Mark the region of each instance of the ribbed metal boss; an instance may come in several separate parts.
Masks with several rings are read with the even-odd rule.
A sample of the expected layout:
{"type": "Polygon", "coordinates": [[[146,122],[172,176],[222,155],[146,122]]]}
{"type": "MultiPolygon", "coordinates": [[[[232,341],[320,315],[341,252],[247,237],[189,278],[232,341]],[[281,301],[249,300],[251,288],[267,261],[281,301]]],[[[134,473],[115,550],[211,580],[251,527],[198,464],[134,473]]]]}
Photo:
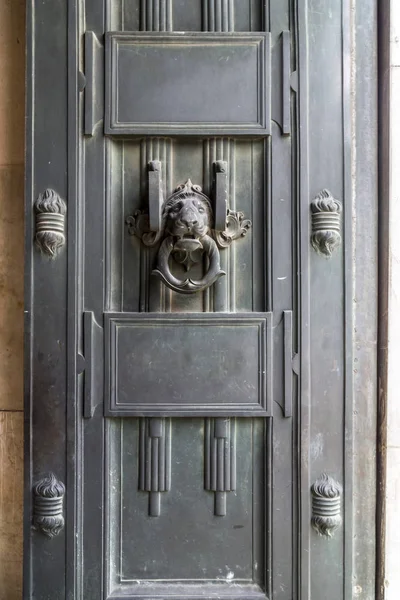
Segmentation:
{"type": "Polygon", "coordinates": [[[312,500],[312,504],[313,512],[314,516],[329,517],[334,517],[340,515],[341,509],[341,500],[340,496],[331,498],[325,498],[318,496],[313,496],[312,500]]]}
{"type": "Polygon", "coordinates": [[[57,213],[38,213],[36,216],[36,229],[37,233],[42,232],[56,232],[60,233],[64,235],[65,221],[65,215],[57,213]]]}
{"type": "Polygon", "coordinates": [[[35,507],[35,512],[37,516],[44,517],[59,516],[63,511],[63,496],[59,497],[46,497],[36,496],[34,501],[35,507]]]}
{"type": "Polygon", "coordinates": [[[312,228],[314,233],[318,231],[324,231],[328,230],[340,232],[340,212],[331,212],[327,211],[323,212],[312,213],[312,228]]]}

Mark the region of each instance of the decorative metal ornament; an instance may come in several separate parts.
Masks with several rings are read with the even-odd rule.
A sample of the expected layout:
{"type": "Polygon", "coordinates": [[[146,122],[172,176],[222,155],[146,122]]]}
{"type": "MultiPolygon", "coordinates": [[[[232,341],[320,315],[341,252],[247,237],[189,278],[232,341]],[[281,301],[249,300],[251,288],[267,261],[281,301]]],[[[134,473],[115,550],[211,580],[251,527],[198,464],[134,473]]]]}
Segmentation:
{"type": "Polygon", "coordinates": [[[226,227],[224,231],[216,231],[215,236],[217,243],[220,248],[225,248],[230,246],[233,241],[245,236],[251,227],[252,223],[249,219],[245,218],[244,213],[239,211],[233,211],[228,209],[226,219],[226,227]]]}
{"type": "Polygon", "coordinates": [[[141,418],[140,423],[139,466],[139,487],[140,491],[149,492],[149,516],[158,517],[161,513],[161,493],[170,491],[171,487],[171,423],[169,418],[141,418]]]}
{"type": "Polygon", "coordinates": [[[65,492],[65,487],[63,483],[56,478],[54,474],[50,473],[49,475],[36,483],[33,488],[34,501],[33,518],[33,528],[39,530],[45,535],[50,538],[57,536],[64,527],[63,503],[65,492]]]}
{"type": "Polygon", "coordinates": [[[324,255],[330,257],[335,249],[341,244],[341,236],[340,232],[342,205],[338,200],[336,200],[328,190],[324,189],[317,196],[311,204],[312,222],[312,228],[311,243],[315,251],[324,255]]]}
{"type": "Polygon", "coordinates": [[[36,244],[41,251],[52,258],[56,257],[62,247],[65,243],[65,217],[67,209],[65,201],[52,189],[46,189],[44,193],[40,194],[34,206],[36,217],[36,236],[35,238],[36,244]]]}
{"type": "Polygon", "coordinates": [[[319,535],[330,538],[336,529],[338,529],[342,522],[341,511],[341,500],[342,486],[331,477],[325,473],[311,486],[312,500],[312,517],[311,522],[312,526],[319,535]]]}
{"type": "Polygon", "coordinates": [[[153,247],[159,244],[156,267],[152,273],[161,279],[167,287],[179,293],[190,294],[206,289],[226,273],[221,269],[219,248],[224,248],[230,245],[234,240],[244,236],[251,227],[251,222],[241,212],[227,211],[225,231],[214,231],[214,215],[210,199],[203,193],[201,186],[193,184],[189,178],[184,184],[179,185],[162,206],[160,227],[156,232],[153,224],[156,220],[152,217],[158,209],[158,192],[153,192],[159,188],[155,185],[150,195],[150,216],[142,211],[137,211],[126,220],[129,234],[138,236],[146,246],[153,247]],[[188,277],[181,279],[172,273],[170,263],[172,258],[176,263],[183,265],[187,273],[193,265],[204,261],[206,256],[206,271],[200,279],[188,277]]]}
{"type": "Polygon", "coordinates": [[[225,516],[227,511],[226,504],[226,493],[231,492],[236,490],[236,418],[206,418],[205,423],[205,459],[204,463],[205,483],[205,490],[214,492],[214,512],[215,516],[225,516]]]}

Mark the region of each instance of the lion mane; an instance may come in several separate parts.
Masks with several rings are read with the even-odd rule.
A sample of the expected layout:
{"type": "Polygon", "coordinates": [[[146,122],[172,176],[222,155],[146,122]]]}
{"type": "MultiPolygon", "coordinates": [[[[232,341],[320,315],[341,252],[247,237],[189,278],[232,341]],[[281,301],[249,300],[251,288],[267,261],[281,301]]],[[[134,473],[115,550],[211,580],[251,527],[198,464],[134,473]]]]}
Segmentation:
{"type": "Polygon", "coordinates": [[[190,179],[185,183],[177,187],[174,192],[166,201],[163,207],[162,218],[162,228],[163,232],[168,231],[171,235],[178,236],[183,235],[183,230],[182,223],[188,218],[193,221],[192,234],[200,238],[210,233],[213,226],[213,213],[210,201],[202,192],[201,186],[193,185],[190,179]]]}

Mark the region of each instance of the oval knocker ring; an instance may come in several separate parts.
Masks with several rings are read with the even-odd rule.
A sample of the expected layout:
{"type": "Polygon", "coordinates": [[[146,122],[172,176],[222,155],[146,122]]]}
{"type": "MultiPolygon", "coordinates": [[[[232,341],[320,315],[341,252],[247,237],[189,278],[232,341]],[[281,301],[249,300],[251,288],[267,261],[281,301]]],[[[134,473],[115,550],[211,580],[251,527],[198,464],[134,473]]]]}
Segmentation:
{"type": "Polygon", "coordinates": [[[205,252],[209,260],[209,268],[203,277],[199,280],[195,280],[188,278],[182,280],[174,276],[171,271],[169,264],[170,257],[175,248],[174,240],[173,236],[168,236],[162,243],[158,254],[157,267],[153,270],[153,274],[157,276],[171,289],[179,293],[190,294],[204,290],[210,286],[220,277],[226,274],[220,267],[220,257],[218,248],[216,242],[208,235],[206,235],[198,241],[201,243],[203,252],[205,252]]]}

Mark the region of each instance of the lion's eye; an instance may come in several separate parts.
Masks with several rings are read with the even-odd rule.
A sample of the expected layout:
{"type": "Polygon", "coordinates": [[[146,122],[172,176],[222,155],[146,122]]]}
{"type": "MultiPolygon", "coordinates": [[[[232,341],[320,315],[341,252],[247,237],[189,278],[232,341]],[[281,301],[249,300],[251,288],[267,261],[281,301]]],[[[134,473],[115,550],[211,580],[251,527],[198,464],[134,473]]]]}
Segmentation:
{"type": "Polygon", "coordinates": [[[181,209],[183,205],[182,202],[178,202],[173,208],[172,211],[175,212],[179,212],[181,209]]]}
{"type": "Polygon", "coordinates": [[[202,206],[198,206],[198,212],[202,214],[203,213],[205,212],[204,208],[202,206]]]}

